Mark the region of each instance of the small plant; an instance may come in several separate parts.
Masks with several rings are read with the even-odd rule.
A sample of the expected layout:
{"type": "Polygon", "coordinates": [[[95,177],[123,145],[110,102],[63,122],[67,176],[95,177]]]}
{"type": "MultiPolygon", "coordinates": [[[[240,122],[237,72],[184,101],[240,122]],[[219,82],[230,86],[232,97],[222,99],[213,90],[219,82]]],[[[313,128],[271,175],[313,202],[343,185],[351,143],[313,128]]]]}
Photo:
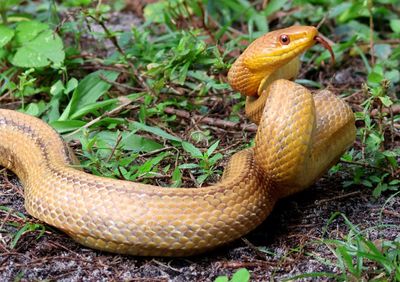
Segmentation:
{"type": "MultiPolygon", "coordinates": [[[[331,267],[338,267],[340,271],[333,273],[326,272],[320,273],[316,272],[303,274],[289,278],[284,281],[292,281],[297,279],[315,277],[328,277],[333,278],[338,281],[400,281],[400,237],[393,240],[382,239],[370,240],[368,237],[369,230],[360,231],[357,226],[351,223],[344,214],[337,212],[332,215],[328,222],[327,226],[331,224],[338,216],[342,218],[350,231],[341,239],[323,239],[317,244],[324,244],[335,257],[335,261],[324,258],[314,257],[319,261],[324,264],[331,267]]],[[[384,226],[390,228],[400,231],[399,226],[394,225],[384,226]]],[[[378,226],[374,226],[373,229],[381,228],[378,226]]]]}
{"type": "Polygon", "coordinates": [[[1,224],[0,232],[9,233],[11,238],[10,245],[10,249],[16,248],[19,242],[23,236],[29,233],[38,233],[36,239],[42,237],[46,230],[46,226],[39,223],[29,222],[26,216],[22,213],[13,211],[9,208],[4,206],[0,206],[0,212],[8,213],[7,220],[1,224]],[[14,230],[14,229],[18,230],[14,233],[7,229],[3,229],[4,224],[10,227],[14,230]]]}
{"type": "Polygon", "coordinates": [[[207,151],[203,153],[197,148],[193,144],[186,142],[182,142],[182,146],[185,151],[189,153],[192,157],[199,160],[199,164],[191,163],[183,164],[178,167],[181,169],[199,169],[200,175],[196,179],[197,183],[201,185],[206,179],[217,172],[220,173],[220,171],[215,171],[215,166],[219,160],[223,158],[223,155],[220,153],[215,154],[212,156],[217,146],[218,148],[219,140],[209,147],[207,151]]]}

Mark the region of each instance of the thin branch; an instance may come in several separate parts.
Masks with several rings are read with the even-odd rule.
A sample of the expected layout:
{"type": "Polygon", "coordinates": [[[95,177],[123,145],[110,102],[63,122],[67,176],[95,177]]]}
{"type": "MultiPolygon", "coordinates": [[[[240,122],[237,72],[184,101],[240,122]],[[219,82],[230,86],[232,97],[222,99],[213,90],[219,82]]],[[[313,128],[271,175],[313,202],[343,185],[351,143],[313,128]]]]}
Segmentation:
{"type": "MultiPolygon", "coordinates": [[[[67,134],[66,137],[70,137],[74,135],[82,130],[87,128],[91,126],[96,123],[102,119],[106,117],[109,117],[119,112],[124,109],[129,105],[134,102],[134,100],[130,100],[130,101],[124,103],[110,111],[106,112],[94,119],[89,122],[83,126],[79,128],[71,133],[67,134]]],[[[132,107],[134,108],[138,108],[141,106],[137,105],[135,106],[132,107]]]]}
{"type": "Polygon", "coordinates": [[[258,127],[254,124],[247,124],[235,122],[228,121],[209,117],[205,117],[201,115],[193,114],[187,111],[175,109],[170,107],[166,107],[164,110],[164,113],[177,115],[179,117],[188,119],[192,119],[196,121],[201,123],[218,127],[226,129],[234,129],[243,130],[249,132],[256,132],[258,127]]]}

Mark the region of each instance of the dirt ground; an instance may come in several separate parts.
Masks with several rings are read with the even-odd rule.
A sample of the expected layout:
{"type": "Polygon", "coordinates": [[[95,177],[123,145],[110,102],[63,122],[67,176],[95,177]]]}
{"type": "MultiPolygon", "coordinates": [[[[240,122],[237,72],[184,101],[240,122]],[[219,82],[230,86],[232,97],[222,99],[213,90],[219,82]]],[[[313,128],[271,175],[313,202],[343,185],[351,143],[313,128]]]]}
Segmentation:
{"type": "MultiPolygon", "coordinates": [[[[342,212],[362,230],[378,224],[400,225],[400,197],[394,197],[385,204],[385,196],[375,200],[371,195],[371,191],[358,188],[343,190],[339,186],[340,179],[337,175],[322,179],[307,191],[280,201],[268,219],[260,226],[245,237],[215,251],[199,256],[184,258],[147,258],[131,257],[105,253],[85,248],[77,244],[64,234],[49,227],[43,236],[37,239],[39,232],[25,233],[14,250],[9,248],[10,234],[16,233],[16,229],[7,224],[2,224],[0,236],[0,281],[26,281],[46,280],[69,281],[211,281],[219,275],[230,274],[239,268],[245,267],[251,271],[252,281],[262,281],[279,280],[305,272],[338,271],[333,267],[319,262],[319,258],[334,259],[325,245],[318,243],[331,215],[336,212],[342,212]]],[[[21,188],[16,177],[3,171],[0,180],[0,206],[6,206],[27,216],[27,222],[37,222],[25,213],[21,188]]],[[[348,230],[342,219],[337,219],[329,226],[325,238],[342,238],[347,234],[348,230]]],[[[380,230],[372,229],[367,235],[371,240],[380,239],[395,239],[399,230],[385,228],[380,230]]],[[[13,217],[10,212],[0,211],[1,222],[9,222],[13,217]]]]}

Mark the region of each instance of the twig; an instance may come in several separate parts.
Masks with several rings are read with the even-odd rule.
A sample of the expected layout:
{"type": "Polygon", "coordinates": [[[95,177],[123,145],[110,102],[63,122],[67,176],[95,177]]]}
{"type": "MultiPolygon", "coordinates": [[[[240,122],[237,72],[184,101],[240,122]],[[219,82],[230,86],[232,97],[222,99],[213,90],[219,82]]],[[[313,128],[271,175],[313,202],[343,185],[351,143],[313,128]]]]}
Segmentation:
{"type": "Polygon", "coordinates": [[[122,136],[120,132],[118,132],[118,134],[116,142],[112,149],[111,153],[107,159],[106,162],[108,163],[110,162],[112,157],[114,156],[116,149],[121,141],[122,140],[122,136]]]}
{"type": "Polygon", "coordinates": [[[159,265],[160,266],[167,268],[179,273],[182,273],[182,270],[172,267],[169,265],[163,263],[155,259],[152,259],[152,263],[153,262],[159,265]]]}
{"type": "Polygon", "coordinates": [[[256,260],[254,261],[226,261],[216,263],[219,264],[221,268],[231,268],[235,269],[240,268],[250,268],[261,267],[270,266],[275,267],[279,264],[275,262],[264,261],[256,260]]]}
{"type": "MultiPolygon", "coordinates": [[[[122,110],[129,105],[134,102],[134,100],[130,100],[130,101],[124,103],[119,106],[108,112],[106,112],[94,119],[89,122],[83,126],[79,128],[71,133],[67,134],[66,137],[70,137],[74,135],[82,130],[87,128],[101,120],[102,118],[111,116],[116,113],[122,110]]],[[[137,106],[133,106],[133,108],[137,108],[141,106],[138,105],[137,106]]]]}
{"type": "Polygon", "coordinates": [[[258,249],[256,246],[247,239],[243,237],[244,238],[241,238],[244,243],[255,253],[257,257],[263,260],[266,260],[266,254],[258,249]]]}
{"type": "Polygon", "coordinates": [[[371,62],[372,66],[375,65],[375,60],[374,43],[374,37],[373,39],[374,31],[374,26],[372,8],[372,4],[373,6],[372,0],[368,0],[369,19],[370,37],[370,48],[371,62]]]}
{"type": "Polygon", "coordinates": [[[104,81],[117,87],[126,89],[134,91],[141,91],[142,89],[134,87],[124,84],[113,81],[108,79],[102,74],[100,74],[99,77],[104,81]]]}
{"type": "Polygon", "coordinates": [[[343,195],[339,195],[331,198],[319,200],[314,204],[319,205],[323,203],[334,201],[350,197],[356,195],[360,194],[362,192],[360,191],[355,191],[343,195]]]}
{"type": "Polygon", "coordinates": [[[198,122],[205,124],[216,126],[222,128],[235,129],[242,130],[250,132],[256,132],[258,127],[254,124],[246,124],[228,121],[209,117],[205,117],[201,115],[193,114],[190,113],[186,111],[182,110],[175,109],[170,107],[166,107],[164,110],[164,113],[177,115],[179,117],[188,119],[192,119],[198,122]]]}
{"type": "Polygon", "coordinates": [[[363,162],[351,161],[344,160],[340,160],[341,163],[343,163],[355,165],[361,166],[366,168],[370,168],[374,169],[379,170],[390,173],[390,174],[394,173],[389,169],[388,169],[381,167],[375,166],[368,163],[363,162]]]}

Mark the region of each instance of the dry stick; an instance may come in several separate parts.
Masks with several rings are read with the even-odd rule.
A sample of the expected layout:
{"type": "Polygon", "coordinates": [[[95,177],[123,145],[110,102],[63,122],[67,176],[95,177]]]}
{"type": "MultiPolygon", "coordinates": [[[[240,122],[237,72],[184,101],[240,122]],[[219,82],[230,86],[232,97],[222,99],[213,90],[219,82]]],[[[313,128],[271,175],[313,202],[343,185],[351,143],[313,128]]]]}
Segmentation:
{"type": "Polygon", "coordinates": [[[353,161],[344,160],[340,160],[341,163],[356,165],[361,166],[367,168],[375,169],[378,170],[390,173],[391,174],[393,174],[393,172],[392,170],[381,167],[375,166],[368,163],[353,161]]]}
{"type": "Polygon", "coordinates": [[[355,191],[343,195],[339,195],[331,198],[325,199],[320,200],[315,203],[317,205],[321,205],[319,204],[325,203],[342,199],[357,195],[361,193],[361,191],[355,191]]]}
{"type": "Polygon", "coordinates": [[[103,75],[101,73],[99,76],[101,80],[105,81],[106,82],[119,88],[123,88],[129,90],[136,91],[140,91],[143,90],[136,87],[134,87],[124,84],[120,83],[110,80],[103,75]]]}
{"type": "Polygon", "coordinates": [[[370,1],[368,1],[369,19],[370,37],[370,47],[371,63],[373,67],[375,64],[375,60],[374,43],[374,37],[373,39],[374,31],[374,25],[372,13],[372,0],[370,1]]]}
{"type": "Polygon", "coordinates": [[[247,239],[243,237],[242,236],[242,241],[254,252],[257,257],[265,261],[267,257],[266,258],[266,253],[265,253],[261,251],[252,243],[247,239]]]}
{"type": "Polygon", "coordinates": [[[120,132],[118,132],[118,134],[116,142],[112,149],[111,153],[108,158],[107,157],[106,163],[109,163],[114,155],[116,150],[122,139],[122,136],[120,132]]]}
{"type": "MultiPolygon", "coordinates": [[[[69,137],[74,135],[82,130],[87,128],[101,120],[102,118],[111,116],[112,115],[122,110],[129,105],[135,101],[133,100],[126,102],[117,107],[110,111],[104,113],[98,117],[92,120],[83,126],[79,128],[71,133],[68,134],[64,137],[69,137]]],[[[138,104],[137,106],[133,106],[133,108],[138,108],[139,106],[138,104]]]]}
{"type": "Polygon", "coordinates": [[[170,107],[166,107],[163,111],[168,114],[173,114],[179,117],[189,119],[193,119],[199,122],[210,125],[216,126],[222,128],[234,129],[238,129],[250,132],[256,132],[258,127],[254,124],[246,124],[228,121],[209,117],[205,117],[201,115],[193,114],[187,111],[175,109],[170,107]]]}

